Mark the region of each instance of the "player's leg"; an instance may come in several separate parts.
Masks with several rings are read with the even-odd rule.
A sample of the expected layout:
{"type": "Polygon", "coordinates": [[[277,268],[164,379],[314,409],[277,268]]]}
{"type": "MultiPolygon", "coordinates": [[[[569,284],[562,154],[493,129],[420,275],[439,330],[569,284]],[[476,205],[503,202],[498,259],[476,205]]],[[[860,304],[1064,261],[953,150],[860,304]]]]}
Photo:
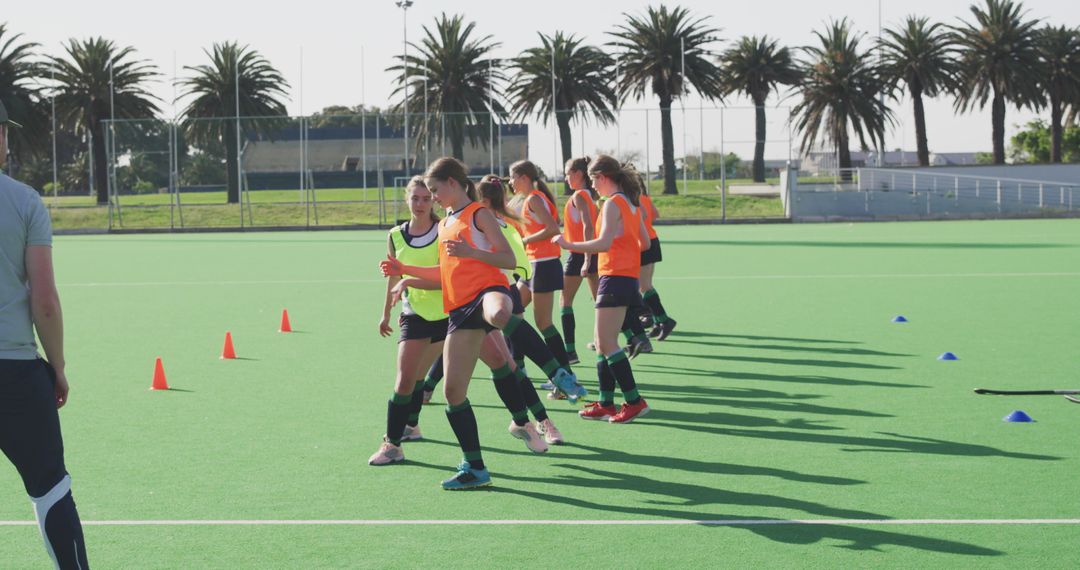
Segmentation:
{"type": "Polygon", "coordinates": [[[89,568],[81,523],[71,491],[71,480],[64,463],[63,443],[53,384],[43,361],[20,361],[0,360],[0,448],[17,469],[33,505],[46,550],[57,568],[89,568]]]}

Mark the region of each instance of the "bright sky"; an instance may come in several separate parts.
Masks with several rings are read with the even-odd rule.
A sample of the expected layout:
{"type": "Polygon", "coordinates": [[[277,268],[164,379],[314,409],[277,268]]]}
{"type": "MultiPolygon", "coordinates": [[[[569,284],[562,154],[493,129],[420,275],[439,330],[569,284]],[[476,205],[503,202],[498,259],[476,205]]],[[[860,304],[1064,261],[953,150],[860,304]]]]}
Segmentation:
{"type": "MultiPolygon", "coordinates": [[[[237,40],[259,50],[291,83],[290,114],[309,113],[331,104],[387,105],[393,76],[385,70],[402,48],[402,12],[392,0],[360,2],[317,0],[290,3],[193,0],[177,3],[149,3],[144,0],[56,0],[49,2],[7,2],[0,19],[51,54],[60,52],[60,44],[69,37],[102,36],[138,50],[138,54],[156,64],[165,76],[152,90],[165,101],[165,114],[172,114],[172,73],[184,76],[184,66],[200,65],[208,60],[202,51],[218,41],[237,40]]],[[[551,0],[542,3],[417,0],[408,13],[409,39],[418,39],[424,26],[442,12],[462,12],[477,23],[479,32],[492,35],[501,44],[494,55],[508,58],[537,43],[536,33],[559,30],[580,35],[593,44],[603,43],[623,12],[640,13],[650,3],[634,0],[616,3],[551,0]]],[[[708,15],[726,40],[752,34],[769,34],[789,46],[807,45],[814,40],[812,32],[830,18],[848,17],[859,30],[876,37],[878,26],[878,3],[866,0],[818,0],[811,2],[760,0],[750,3],[686,0],[677,3],[702,16],[708,15]]],[[[956,116],[948,99],[928,102],[929,143],[932,151],[952,152],[990,150],[990,110],[956,116]]],[[[967,16],[970,2],[963,0],[883,0],[882,17],[887,28],[911,13],[950,23],[967,16]]],[[[1057,0],[1027,0],[1024,4],[1031,15],[1057,25],[1080,26],[1080,3],[1057,0]]],[[[914,130],[909,101],[893,105],[900,123],[888,134],[887,147],[914,149],[914,130]]],[[[753,137],[749,113],[731,112],[726,139],[753,137]]],[[[703,133],[718,130],[718,113],[708,113],[701,129],[707,151],[716,146],[718,137],[703,133]]],[[[1008,110],[1008,128],[1033,118],[1033,113],[1008,110]]],[[[628,104],[627,108],[657,108],[655,99],[628,104]]],[[[773,126],[769,138],[787,139],[782,126],[773,126]]],[[[550,134],[547,139],[533,143],[552,152],[550,134]]],[[[769,155],[786,154],[786,149],[771,145],[769,155]]],[[[727,101],[730,106],[746,106],[745,98],[727,101]]],[[[687,148],[701,147],[697,133],[687,148]]],[[[686,105],[697,108],[698,100],[693,96],[686,105]]],[[[696,126],[692,113],[688,133],[696,126]]],[[[795,104],[796,97],[782,104],[795,104]]]]}

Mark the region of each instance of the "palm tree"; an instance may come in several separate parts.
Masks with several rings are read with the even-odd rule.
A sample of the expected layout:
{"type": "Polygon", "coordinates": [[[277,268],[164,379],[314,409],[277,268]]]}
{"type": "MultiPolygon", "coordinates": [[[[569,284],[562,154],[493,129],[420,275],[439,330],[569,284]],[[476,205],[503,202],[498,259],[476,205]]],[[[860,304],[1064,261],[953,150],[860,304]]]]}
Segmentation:
{"type": "Polygon", "coordinates": [[[598,48],[581,44],[582,40],[556,31],[554,38],[540,33],[541,46],[525,50],[512,64],[517,73],[508,91],[508,97],[513,103],[513,109],[519,116],[538,115],[543,119],[545,126],[553,113],[558,126],[564,163],[572,157],[571,120],[578,119],[587,122],[591,116],[602,126],[616,121],[613,110],[617,104],[617,96],[609,78],[614,64],[613,59],[598,48]],[[552,95],[554,85],[554,102],[552,95]]]}
{"type": "Polygon", "coordinates": [[[1051,114],[1051,147],[1050,160],[1054,163],[1062,162],[1063,119],[1065,106],[1072,102],[1080,102],[1080,30],[1073,28],[1047,26],[1039,31],[1038,48],[1041,66],[1039,72],[1040,84],[1049,102],[1051,114]]]}
{"type": "Polygon", "coordinates": [[[42,75],[42,66],[35,61],[35,50],[40,47],[38,43],[21,42],[22,34],[10,34],[5,23],[0,23],[0,100],[8,112],[11,119],[23,125],[24,129],[13,129],[8,132],[11,144],[9,151],[20,162],[26,160],[31,153],[42,151],[47,148],[49,137],[49,117],[44,111],[41,99],[41,89],[36,83],[42,75]]]}
{"type": "Polygon", "coordinates": [[[906,84],[913,101],[916,132],[917,153],[920,166],[929,166],[929,154],[923,96],[935,97],[943,93],[955,90],[956,76],[959,70],[956,64],[954,49],[949,35],[941,23],[930,24],[928,18],[909,16],[904,25],[896,29],[887,29],[880,45],[883,54],[882,73],[890,91],[895,91],[901,82],[906,84]]]}
{"type": "Polygon", "coordinates": [[[984,109],[987,101],[991,100],[992,114],[993,159],[995,164],[1003,164],[1005,160],[1005,119],[1007,102],[1012,102],[1018,109],[1039,106],[1041,97],[1038,88],[1037,20],[1026,20],[1021,4],[1008,0],[985,0],[985,9],[973,4],[970,8],[975,20],[953,28],[953,41],[959,46],[961,54],[958,96],[955,108],[965,111],[975,108],[984,109]]]}
{"type": "Polygon", "coordinates": [[[736,45],[725,51],[720,58],[723,81],[723,92],[725,96],[741,92],[751,99],[756,109],[755,150],[753,166],[753,178],[755,182],[765,183],[764,153],[767,134],[765,102],[771,93],[778,90],[778,85],[794,85],[800,81],[801,73],[788,48],[779,46],[777,41],[765,36],[743,36],[736,45]]]}
{"type": "Polygon", "coordinates": [[[154,66],[145,60],[132,59],[136,50],[132,47],[118,48],[112,41],[100,37],[81,40],[70,39],[64,47],[67,57],[50,57],[49,71],[55,75],[55,100],[58,124],[86,133],[92,158],[90,166],[97,203],[108,203],[108,188],[105,121],[112,119],[138,119],[152,117],[158,110],[157,99],[145,89],[145,83],[159,76],[154,66]]]}
{"type": "MultiPolygon", "coordinates": [[[[501,114],[506,112],[498,97],[491,97],[497,85],[507,80],[501,67],[496,60],[490,58],[490,52],[501,44],[492,41],[492,36],[473,37],[476,24],[472,22],[466,24],[462,15],[449,16],[445,13],[436,19],[434,28],[424,27],[424,36],[419,45],[410,43],[413,49],[407,59],[409,82],[409,107],[413,112],[424,108],[426,99],[428,114],[427,121],[417,121],[417,147],[424,141],[429,141],[436,132],[450,139],[453,156],[463,160],[466,137],[474,146],[478,142],[486,146],[487,138],[479,136],[490,128],[492,113],[501,114]]],[[[400,63],[386,69],[395,73],[397,86],[390,97],[397,99],[405,88],[404,66],[400,63]]],[[[391,108],[392,112],[401,113],[403,104],[399,101],[391,108]]],[[[403,56],[399,55],[395,58],[401,63],[403,56]]]]}
{"type": "Polygon", "coordinates": [[[208,65],[184,67],[194,75],[181,81],[183,92],[180,98],[193,98],[182,112],[184,130],[194,145],[204,148],[218,146],[225,150],[227,178],[227,203],[238,203],[240,190],[238,181],[240,153],[237,126],[248,136],[266,137],[285,125],[286,108],[280,97],[285,97],[288,84],[280,73],[258,52],[234,42],[213,44],[212,50],[205,52],[212,62],[208,65]]]}
{"type": "Polygon", "coordinates": [[[643,16],[624,14],[628,21],[616,27],[616,31],[608,33],[616,39],[609,44],[621,52],[618,58],[623,70],[618,86],[622,99],[632,95],[640,99],[648,88],[659,98],[661,115],[662,150],[664,174],[664,194],[677,194],[675,177],[674,140],[670,108],[675,97],[684,97],[692,86],[701,96],[711,100],[721,98],[722,89],[720,70],[713,62],[714,56],[707,46],[718,41],[718,30],[706,24],[708,17],[693,19],[688,10],[681,8],[670,10],[664,5],[658,8],[649,7],[643,16]],[[682,63],[685,56],[685,70],[682,63]]]}
{"type": "Polygon", "coordinates": [[[884,147],[884,132],[893,115],[878,97],[885,86],[868,53],[858,49],[862,34],[853,34],[849,22],[845,19],[831,21],[825,33],[815,32],[821,45],[803,48],[810,58],[803,65],[802,101],[791,112],[798,117],[795,128],[802,133],[802,150],[806,152],[815,146],[819,133],[837,148],[842,178],[846,181],[851,179],[851,163],[849,128],[855,131],[863,148],[868,148],[867,140],[879,150],[884,147]]]}

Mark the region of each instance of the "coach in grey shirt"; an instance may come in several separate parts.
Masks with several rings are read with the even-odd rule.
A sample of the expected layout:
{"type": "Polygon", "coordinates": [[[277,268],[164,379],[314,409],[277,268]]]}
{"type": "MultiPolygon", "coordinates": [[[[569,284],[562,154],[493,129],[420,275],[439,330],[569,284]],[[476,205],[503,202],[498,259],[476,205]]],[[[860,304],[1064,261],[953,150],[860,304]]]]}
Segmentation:
{"type": "MultiPolygon", "coordinates": [[[[71,492],[71,479],[65,466],[58,409],[67,403],[69,388],[65,368],[62,312],[53,274],[51,222],[48,213],[36,191],[0,172],[0,448],[17,470],[31,499],[47,551],[57,568],[89,568],[81,524],[71,492]],[[48,361],[39,357],[34,334],[35,328],[48,361]]],[[[10,120],[6,110],[0,101],[0,170],[6,163],[8,129],[20,126],[10,120]]]]}

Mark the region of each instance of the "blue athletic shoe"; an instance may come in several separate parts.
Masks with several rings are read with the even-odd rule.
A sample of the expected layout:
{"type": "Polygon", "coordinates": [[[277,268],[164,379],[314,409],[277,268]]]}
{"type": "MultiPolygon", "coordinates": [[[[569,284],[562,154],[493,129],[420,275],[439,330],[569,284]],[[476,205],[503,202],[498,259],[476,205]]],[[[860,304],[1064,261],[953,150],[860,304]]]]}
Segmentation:
{"type": "Polygon", "coordinates": [[[472,469],[470,465],[466,460],[458,467],[458,471],[455,476],[442,482],[442,488],[445,490],[466,490],[489,486],[492,484],[490,475],[487,469],[480,470],[472,469]]]}
{"type": "Polygon", "coordinates": [[[587,396],[588,392],[577,380],[575,375],[565,369],[559,369],[553,381],[556,387],[561,391],[566,394],[567,398],[571,404],[575,404],[578,400],[587,396]]]}
{"type": "Polygon", "coordinates": [[[553,384],[550,380],[541,384],[540,387],[541,390],[551,390],[555,389],[555,384],[553,384]]]}

